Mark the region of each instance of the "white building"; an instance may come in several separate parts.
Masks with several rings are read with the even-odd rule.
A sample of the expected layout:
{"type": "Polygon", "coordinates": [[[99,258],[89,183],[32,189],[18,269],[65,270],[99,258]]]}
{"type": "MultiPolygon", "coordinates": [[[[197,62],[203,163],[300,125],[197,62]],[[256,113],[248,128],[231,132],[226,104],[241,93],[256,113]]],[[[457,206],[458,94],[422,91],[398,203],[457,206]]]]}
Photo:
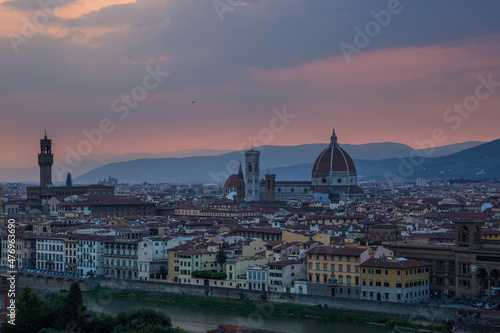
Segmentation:
{"type": "Polygon", "coordinates": [[[111,237],[92,235],[78,235],[77,242],[77,273],[81,275],[94,274],[98,276],[104,276],[104,241],[111,237]]]}
{"type": "Polygon", "coordinates": [[[267,267],[258,265],[254,266],[247,267],[246,272],[247,285],[247,289],[252,290],[258,290],[267,291],[267,267]]]}
{"type": "Polygon", "coordinates": [[[183,241],[170,237],[145,237],[138,245],[138,272],[140,280],[149,280],[151,275],[159,273],[161,266],[168,268],[168,250],[184,243],[183,241]]]}
{"type": "Polygon", "coordinates": [[[65,244],[64,246],[65,237],[61,236],[53,235],[47,235],[43,236],[36,236],[36,268],[40,270],[48,271],[53,272],[65,272],[65,244]]]}

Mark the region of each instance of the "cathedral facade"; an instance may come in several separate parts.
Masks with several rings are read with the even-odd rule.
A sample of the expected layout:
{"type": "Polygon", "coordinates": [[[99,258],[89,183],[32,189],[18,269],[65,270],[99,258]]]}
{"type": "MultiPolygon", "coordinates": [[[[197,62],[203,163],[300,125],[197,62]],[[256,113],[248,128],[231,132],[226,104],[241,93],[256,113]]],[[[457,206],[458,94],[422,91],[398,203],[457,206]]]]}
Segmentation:
{"type": "MultiPolygon", "coordinates": [[[[246,201],[286,201],[290,200],[313,201],[335,202],[351,200],[355,201],[359,201],[363,199],[364,193],[357,183],[357,172],[353,161],[347,152],[340,147],[334,129],[328,147],[319,154],[313,166],[310,181],[279,181],[277,176],[273,174],[266,174],[264,179],[260,179],[260,153],[253,148],[245,153],[245,167],[246,201]]],[[[230,177],[236,178],[234,174],[230,177]]]]}

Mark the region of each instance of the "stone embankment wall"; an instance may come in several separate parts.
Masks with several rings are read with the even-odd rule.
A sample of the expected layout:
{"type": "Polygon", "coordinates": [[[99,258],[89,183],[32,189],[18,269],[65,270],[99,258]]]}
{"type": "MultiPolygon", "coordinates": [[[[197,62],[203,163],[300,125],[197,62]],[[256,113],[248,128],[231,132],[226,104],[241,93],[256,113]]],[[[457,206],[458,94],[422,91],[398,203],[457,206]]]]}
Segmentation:
{"type": "MultiPolygon", "coordinates": [[[[457,309],[417,304],[402,304],[332,297],[308,295],[275,293],[249,290],[220,288],[145,281],[108,279],[102,277],[79,281],[81,289],[85,291],[92,290],[98,287],[117,289],[178,294],[183,295],[229,299],[243,299],[262,303],[264,298],[266,302],[313,306],[320,306],[333,309],[407,318],[411,320],[433,320],[442,322],[457,319],[457,309]]],[[[26,285],[39,290],[68,290],[74,280],[48,277],[37,277],[29,275],[18,275],[18,287],[22,288],[26,285]]]]}

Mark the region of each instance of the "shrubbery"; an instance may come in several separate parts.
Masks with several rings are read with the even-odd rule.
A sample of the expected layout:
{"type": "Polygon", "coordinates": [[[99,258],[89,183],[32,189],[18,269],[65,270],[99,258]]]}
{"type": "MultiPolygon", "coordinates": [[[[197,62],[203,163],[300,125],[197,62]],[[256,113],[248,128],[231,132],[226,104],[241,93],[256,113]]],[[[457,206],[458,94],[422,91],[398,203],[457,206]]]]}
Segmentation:
{"type": "Polygon", "coordinates": [[[192,272],[192,276],[196,278],[215,279],[225,279],[227,276],[225,272],[219,272],[215,270],[206,270],[204,271],[194,271],[192,272]]]}

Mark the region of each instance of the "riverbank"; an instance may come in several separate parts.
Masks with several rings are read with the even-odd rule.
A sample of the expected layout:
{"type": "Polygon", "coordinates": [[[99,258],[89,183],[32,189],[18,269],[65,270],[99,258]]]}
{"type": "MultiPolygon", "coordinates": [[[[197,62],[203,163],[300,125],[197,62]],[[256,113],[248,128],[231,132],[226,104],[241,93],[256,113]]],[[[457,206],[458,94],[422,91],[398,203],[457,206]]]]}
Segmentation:
{"type": "Polygon", "coordinates": [[[263,298],[259,301],[252,301],[244,299],[235,299],[195,296],[143,291],[114,289],[110,288],[102,288],[100,287],[93,290],[82,293],[105,303],[112,299],[120,300],[143,301],[150,301],[170,303],[186,305],[195,305],[199,307],[211,308],[228,309],[239,312],[251,318],[260,318],[273,315],[278,315],[308,318],[312,317],[342,322],[371,325],[375,324],[384,326],[391,329],[395,327],[409,329],[414,331],[441,332],[451,332],[452,323],[428,323],[420,321],[416,322],[399,318],[366,313],[358,311],[343,311],[329,308],[325,305],[309,306],[293,304],[277,303],[272,303],[263,298]]]}

